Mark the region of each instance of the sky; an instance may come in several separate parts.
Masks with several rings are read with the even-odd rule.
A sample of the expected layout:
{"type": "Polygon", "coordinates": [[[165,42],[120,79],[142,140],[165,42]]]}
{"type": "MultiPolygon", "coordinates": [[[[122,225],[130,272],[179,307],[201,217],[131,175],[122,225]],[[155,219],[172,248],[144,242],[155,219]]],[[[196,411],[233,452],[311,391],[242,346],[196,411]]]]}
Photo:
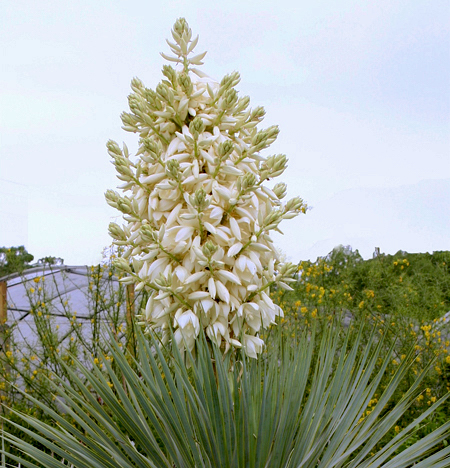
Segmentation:
{"type": "Polygon", "coordinates": [[[66,264],[80,265],[99,262],[103,248],[111,243],[107,230],[109,222],[121,219],[104,201],[104,192],[119,185],[105,148],[107,139],[126,142],[131,150],[137,150],[137,137],[121,129],[120,113],[126,109],[131,79],[136,76],[153,89],[160,82],[163,60],[158,52],[169,52],[165,41],[176,18],[184,16],[195,34],[200,36],[198,51],[208,50],[203,70],[218,80],[235,69],[241,73],[240,95],[250,95],[252,106],[263,105],[267,113],[262,127],[278,124],[281,133],[269,153],[286,153],[290,166],[280,179],[288,184],[288,197],[301,196],[312,208],[307,214],[280,225],[286,236],[275,236],[275,242],[292,262],[325,254],[338,244],[350,245],[368,258],[376,247],[387,253],[450,250],[449,200],[450,190],[450,5],[446,0],[308,1],[207,1],[81,0],[64,2],[53,0],[17,0],[0,3],[0,246],[24,245],[37,259],[49,255],[64,258],[66,264]]]}

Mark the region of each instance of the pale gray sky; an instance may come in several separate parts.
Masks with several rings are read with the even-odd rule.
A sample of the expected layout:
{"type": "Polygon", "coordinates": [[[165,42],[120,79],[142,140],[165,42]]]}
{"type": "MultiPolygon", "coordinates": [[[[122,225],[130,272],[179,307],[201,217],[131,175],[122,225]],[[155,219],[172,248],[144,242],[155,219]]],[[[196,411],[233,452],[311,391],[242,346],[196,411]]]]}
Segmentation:
{"type": "Polygon", "coordinates": [[[375,245],[386,251],[402,248],[413,251],[450,250],[448,192],[450,178],[450,5],[446,0],[308,1],[229,1],[216,4],[210,1],[77,0],[1,1],[0,7],[0,245],[24,245],[38,258],[48,254],[65,258],[67,265],[98,262],[102,248],[108,245],[107,225],[117,214],[104,202],[103,193],[118,183],[104,146],[109,137],[136,149],[137,138],[121,130],[120,113],[127,108],[130,78],[137,76],[152,88],[160,81],[163,60],[158,53],[168,49],[165,41],[176,17],[185,16],[195,34],[200,34],[199,51],[208,50],[203,70],[217,79],[234,70],[241,72],[240,94],[249,94],[253,106],[264,105],[268,114],[263,125],[279,124],[282,133],[271,151],[287,153],[291,163],[282,179],[288,183],[290,196],[300,195],[315,208],[305,216],[282,225],[287,237],[278,244],[293,259],[327,253],[335,244],[347,243],[369,255],[375,245]],[[432,206],[421,204],[411,195],[425,188],[432,206]],[[428,227],[419,225],[423,217],[428,227]]]}

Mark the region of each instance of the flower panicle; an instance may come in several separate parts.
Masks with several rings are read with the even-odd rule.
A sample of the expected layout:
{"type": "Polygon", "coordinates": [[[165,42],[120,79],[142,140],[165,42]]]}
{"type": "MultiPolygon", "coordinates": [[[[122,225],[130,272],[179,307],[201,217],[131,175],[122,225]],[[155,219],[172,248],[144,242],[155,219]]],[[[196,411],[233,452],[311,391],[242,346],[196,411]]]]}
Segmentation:
{"type": "Polygon", "coordinates": [[[122,212],[125,225],[111,223],[108,231],[116,244],[124,247],[124,253],[113,265],[126,275],[120,280],[127,284],[135,283],[135,289],[148,291],[150,297],[144,310],[140,311],[139,320],[148,328],[160,330],[164,343],[172,337],[182,346],[192,349],[201,329],[224,350],[242,347],[249,356],[257,357],[264,345],[259,333],[274,324],[283,311],[270,298],[269,290],[274,284],[288,290],[297,270],[297,265],[282,263],[270,236],[271,230],[279,231],[280,222],[306,211],[306,204],[298,196],[282,204],[288,190],[285,183],[278,183],[271,190],[265,182],[281,175],[287,167],[287,158],[283,153],[266,157],[262,154],[277,138],[279,131],[277,125],[259,131],[257,125],[264,119],[265,111],[261,106],[249,110],[250,98],[239,96],[236,87],[241,80],[238,72],[229,73],[219,83],[194,67],[201,64],[204,54],[190,56],[198,42],[184,19],[178,19],[172,30],[172,41],[168,41],[173,56],[162,55],[170,62],[162,69],[163,79],[153,92],[137,78],[133,78],[129,100],[130,112],[122,114],[123,128],[140,136],[136,159],[131,158],[126,145],[122,150],[116,142],[108,141],[107,148],[127,196],[108,189],[105,195],[107,203],[122,212]]]}

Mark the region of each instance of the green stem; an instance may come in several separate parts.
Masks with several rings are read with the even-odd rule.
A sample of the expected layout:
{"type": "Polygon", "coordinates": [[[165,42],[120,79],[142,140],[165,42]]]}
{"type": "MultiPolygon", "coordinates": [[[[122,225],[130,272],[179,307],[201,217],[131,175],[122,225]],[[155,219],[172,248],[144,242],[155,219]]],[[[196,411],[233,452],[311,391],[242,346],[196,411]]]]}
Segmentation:
{"type": "MultiPolygon", "coordinates": [[[[236,256],[237,257],[252,243],[251,238],[240,250],[236,256]]],[[[261,228],[256,235],[257,238],[257,240],[263,231],[263,228],[261,228]]]]}
{"type": "Polygon", "coordinates": [[[176,293],[173,291],[171,291],[172,295],[182,304],[186,306],[188,309],[192,309],[191,305],[189,304],[176,293]]]}
{"type": "Polygon", "coordinates": [[[162,252],[163,252],[173,260],[180,264],[181,262],[181,260],[169,252],[165,250],[162,246],[160,242],[158,242],[158,245],[162,252]]]}
{"type": "Polygon", "coordinates": [[[244,301],[245,302],[250,302],[255,296],[263,291],[277,282],[273,281],[272,281],[255,291],[250,294],[244,301]]]}

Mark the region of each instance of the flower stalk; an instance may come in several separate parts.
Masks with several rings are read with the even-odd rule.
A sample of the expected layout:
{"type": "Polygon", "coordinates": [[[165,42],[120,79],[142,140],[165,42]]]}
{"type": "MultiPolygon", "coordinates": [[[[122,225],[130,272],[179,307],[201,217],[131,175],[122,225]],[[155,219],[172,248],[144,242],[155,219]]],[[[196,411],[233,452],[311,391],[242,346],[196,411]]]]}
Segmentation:
{"type": "Polygon", "coordinates": [[[279,130],[277,126],[261,129],[256,128],[266,114],[262,106],[249,110],[250,98],[240,97],[236,88],[241,78],[237,71],[225,76],[219,83],[199,69],[206,52],[194,55],[194,50],[198,42],[185,20],[180,17],[172,29],[172,41],[167,41],[173,55],[161,54],[169,63],[162,70],[164,78],[155,90],[148,89],[137,77],[131,81],[132,93],[128,99],[130,112],[122,114],[123,128],[140,136],[136,160],[131,160],[126,145],[122,151],[117,143],[109,140],[107,147],[122,184],[121,189],[128,194],[123,196],[109,189],[106,194],[107,203],[122,212],[125,224],[121,227],[112,222],[109,229],[115,243],[126,248],[123,256],[115,265],[128,275],[122,281],[136,283],[136,290],[145,289],[151,294],[148,303],[138,318],[147,328],[161,330],[163,343],[171,339],[171,329],[178,344],[192,349],[202,328],[210,340],[226,351],[233,347],[242,347],[253,358],[262,350],[264,342],[259,336],[260,331],[269,327],[283,312],[264,291],[275,285],[288,289],[297,266],[282,262],[269,234],[271,230],[279,231],[280,222],[306,212],[306,204],[298,197],[283,204],[287,186],[281,182],[270,189],[265,182],[281,175],[287,169],[287,158],[283,154],[264,156],[263,152],[276,140],[279,130]]]}

